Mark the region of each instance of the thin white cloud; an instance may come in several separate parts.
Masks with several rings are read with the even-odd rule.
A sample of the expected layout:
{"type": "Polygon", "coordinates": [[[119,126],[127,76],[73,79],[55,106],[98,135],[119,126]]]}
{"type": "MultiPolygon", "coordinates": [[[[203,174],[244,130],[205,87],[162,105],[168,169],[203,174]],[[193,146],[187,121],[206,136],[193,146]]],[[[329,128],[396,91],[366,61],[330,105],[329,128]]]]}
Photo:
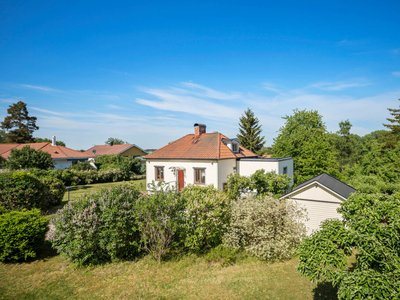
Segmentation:
{"type": "Polygon", "coordinates": [[[120,110],[125,109],[123,107],[110,104],[108,104],[107,107],[113,109],[120,110]]]}
{"type": "Polygon", "coordinates": [[[392,72],[392,76],[393,75],[396,77],[400,77],[400,71],[396,71],[398,72],[392,72]]]}
{"type": "Polygon", "coordinates": [[[221,100],[231,100],[238,99],[241,97],[241,93],[235,92],[230,94],[218,91],[215,90],[199,84],[195,84],[190,82],[182,82],[181,84],[186,87],[190,89],[188,90],[180,90],[188,94],[194,94],[198,96],[203,96],[209,98],[221,100]],[[195,93],[194,89],[195,90],[199,90],[203,92],[201,93],[195,93]]]}
{"type": "Polygon", "coordinates": [[[340,91],[345,89],[354,88],[364,87],[370,85],[370,83],[364,82],[348,82],[340,81],[338,82],[320,82],[310,85],[309,87],[327,91],[340,91]]]}
{"type": "Polygon", "coordinates": [[[57,90],[49,87],[41,86],[37,86],[24,84],[20,84],[20,86],[27,88],[43,91],[48,92],[60,92],[60,90],[57,90]]]}
{"type": "Polygon", "coordinates": [[[35,107],[30,107],[31,109],[42,112],[49,114],[60,116],[63,116],[64,114],[52,111],[45,109],[43,109],[35,107]]]}
{"type": "Polygon", "coordinates": [[[274,84],[268,82],[264,82],[262,85],[262,87],[265,91],[266,90],[278,93],[281,92],[280,90],[276,88],[274,84]]]}

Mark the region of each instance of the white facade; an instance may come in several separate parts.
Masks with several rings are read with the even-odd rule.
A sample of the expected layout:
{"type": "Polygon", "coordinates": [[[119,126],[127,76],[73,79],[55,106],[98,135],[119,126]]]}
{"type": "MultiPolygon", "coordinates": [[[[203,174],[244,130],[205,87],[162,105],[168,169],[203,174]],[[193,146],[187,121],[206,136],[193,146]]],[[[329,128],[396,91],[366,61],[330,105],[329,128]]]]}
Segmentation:
{"type": "Polygon", "coordinates": [[[296,192],[293,192],[288,199],[290,201],[294,201],[306,208],[308,215],[308,220],[305,224],[307,228],[307,234],[311,234],[312,231],[320,229],[320,223],[326,219],[333,218],[342,219],[342,216],[337,211],[341,203],[347,199],[335,193],[329,189],[319,183],[313,182],[296,192]]]}
{"type": "Polygon", "coordinates": [[[278,161],[280,159],[267,159],[241,160],[232,159],[214,160],[196,160],[158,159],[146,159],[146,175],[147,185],[153,181],[158,182],[156,176],[156,168],[163,168],[164,182],[169,184],[171,187],[175,187],[178,180],[178,170],[184,170],[184,186],[191,184],[195,184],[195,169],[205,169],[205,185],[212,185],[222,190],[229,174],[236,172],[243,176],[250,176],[256,171],[262,169],[268,172],[274,171],[278,174],[282,174],[285,167],[289,177],[293,177],[293,161],[291,158],[278,161]]]}
{"type": "Polygon", "coordinates": [[[54,169],[65,169],[71,166],[72,166],[72,161],[67,161],[67,159],[53,159],[54,167],[54,169]]]}

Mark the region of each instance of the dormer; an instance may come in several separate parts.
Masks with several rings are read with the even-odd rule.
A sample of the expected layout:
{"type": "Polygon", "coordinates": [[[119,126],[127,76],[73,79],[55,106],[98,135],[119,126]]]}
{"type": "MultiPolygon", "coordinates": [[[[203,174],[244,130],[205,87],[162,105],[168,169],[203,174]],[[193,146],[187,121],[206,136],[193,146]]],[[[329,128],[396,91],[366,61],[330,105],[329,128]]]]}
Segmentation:
{"type": "Polygon", "coordinates": [[[238,153],[240,152],[240,148],[239,147],[240,143],[239,139],[235,138],[231,139],[222,139],[222,142],[234,153],[238,153]]]}

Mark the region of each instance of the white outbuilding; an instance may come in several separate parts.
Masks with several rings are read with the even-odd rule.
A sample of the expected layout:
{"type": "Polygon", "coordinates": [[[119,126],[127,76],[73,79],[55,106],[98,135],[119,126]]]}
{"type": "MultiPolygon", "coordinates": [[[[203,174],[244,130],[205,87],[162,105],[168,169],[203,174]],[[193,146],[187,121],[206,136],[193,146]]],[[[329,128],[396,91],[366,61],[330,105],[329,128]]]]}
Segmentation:
{"type": "Polygon", "coordinates": [[[318,230],[321,222],[327,219],[332,218],[342,219],[341,215],[337,211],[341,203],[349,198],[350,194],[355,192],[357,190],[336,178],[324,172],[323,173],[300,184],[289,193],[281,197],[280,199],[286,199],[297,202],[307,209],[309,219],[305,224],[307,228],[307,233],[311,234],[313,230],[318,230]]]}

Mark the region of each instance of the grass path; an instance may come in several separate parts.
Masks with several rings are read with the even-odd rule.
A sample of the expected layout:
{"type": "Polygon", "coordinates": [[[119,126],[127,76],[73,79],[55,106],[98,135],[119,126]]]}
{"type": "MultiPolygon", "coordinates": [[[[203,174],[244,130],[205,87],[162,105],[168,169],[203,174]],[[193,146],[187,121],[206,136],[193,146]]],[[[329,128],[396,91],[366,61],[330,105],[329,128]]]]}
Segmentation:
{"type": "Polygon", "coordinates": [[[0,299],[300,299],[336,299],[330,287],[319,287],[300,275],[296,270],[297,260],[294,259],[286,262],[268,263],[249,258],[240,261],[233,266],[223,267],[216,263],[207,262],[204,258],[196,256],[184,257],[177,261],[167,261],[160,265],[146,257],[134,262],[113,263],[85,268],[76,268],[66,260],[57,255],[26,263],[14,264],[0,264],[0,299]]]}

